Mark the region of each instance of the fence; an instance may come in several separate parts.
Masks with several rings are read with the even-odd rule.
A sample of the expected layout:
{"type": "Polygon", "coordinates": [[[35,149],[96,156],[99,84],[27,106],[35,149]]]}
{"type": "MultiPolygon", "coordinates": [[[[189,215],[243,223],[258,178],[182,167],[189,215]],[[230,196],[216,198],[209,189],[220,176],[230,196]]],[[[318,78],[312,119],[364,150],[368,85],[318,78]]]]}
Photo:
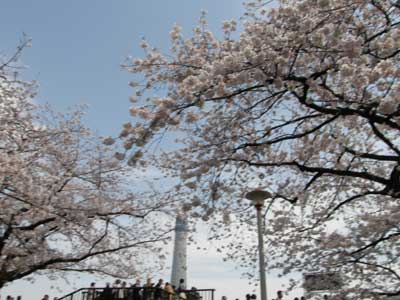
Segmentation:
{"type": "Polygon", "coordinates": [[[61,300],[214,300],[214,289],[194,289],[181,291],[179,294],[171,294],[160,288],[146,288],[142,287],[138,288],[133,287],[125,288],[109,288],[82,288],[58,299],[61,300]]]}

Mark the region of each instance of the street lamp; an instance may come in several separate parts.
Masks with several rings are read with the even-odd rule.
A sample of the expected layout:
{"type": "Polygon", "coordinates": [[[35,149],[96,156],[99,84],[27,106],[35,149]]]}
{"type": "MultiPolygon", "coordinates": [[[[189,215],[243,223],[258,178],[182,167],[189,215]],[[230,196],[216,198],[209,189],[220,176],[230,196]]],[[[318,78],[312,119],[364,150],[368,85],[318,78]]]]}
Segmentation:
{"type": "Polygon", "coordinates": [[[257,212],[257,216],[258,238],[259,258],[260,280],[261,296],[261,300],[267,300],[267,294],[266,281],[265,268],[263,236],[262,220],[261,215],[261,210],[264,205],[264,201],[269,198],[273,198],[269,192],[261,190],[255,190],[246,194],[245,197],[250,200],[255,207],[257,212]]]}

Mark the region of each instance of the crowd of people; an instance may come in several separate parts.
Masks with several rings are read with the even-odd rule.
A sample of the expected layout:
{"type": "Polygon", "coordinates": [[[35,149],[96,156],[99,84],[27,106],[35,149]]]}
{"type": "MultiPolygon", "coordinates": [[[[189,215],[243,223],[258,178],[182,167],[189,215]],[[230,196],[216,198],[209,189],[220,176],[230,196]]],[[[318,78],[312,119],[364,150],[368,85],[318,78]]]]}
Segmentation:
{"type": "MultiPolygon", "coordinates": [[[[12,297],[14,296],[9,295],[4,299],[9,300],[22,300],[22,297],[20,296],[12,297]]],[[[0,298],[1,300],[1,296],[0,298]]]]}
{"type": "MultiPolygon", "coordinates": [[[[277,293],[276,298],[271,299],[274,300],[286,300],[287,298],[284,299],[283,293],[280,289],[277,293]]],[[[245,298],[247,299],[245,300],[256,300],[256,295],[254,294],[246,294],[245,298]]],[[[296,297],[292,300],[305,300],[307,299],[303,296],[301,297],[296,297]]],[[[331,299],[327,296],[329,295],[323,295],[323,300],[327,300],[331,299]]],[[[221,300],[228,300],[226,296],[223,296],[221,300]]],[[[238,298],[234,300],[239,300],[238,298]]]]}
{"type": "MultiPolygon", "coordinates": [[[[50,300],[50,296],[46,294],[46,296],[45,294],[41,300],[50,300]]],[[[53,300],[58,300],[58,297],[54,297],[53,300]]]]}
{"type": "MultiPolygon", "coordinates": [[[[5,297],[7,298],[2,298],[0,295],[0,300],[2,299],[9,300],[22,300],[22,296],[18,296],[14,297],[14,296],[9,295],[7,296],[5,297]]],[[[40,299],[43,300],[50,300],[50,296],[46,294],[47,295],[45,295],[40,299]]],[[[53,300],[58,300],[58,297],[54,297],[53,300]]]]}
{"type": "MultiPolygon", "coordinates": [[[[133,284],[128,285],[127,282],[117,279],[113,284],[107,283],[105,287],[97,288],[95,282],[91,283],[89,288],[87,288],[82,299],[87,300],[201,300],[201,297],[196,288],[192,287],[190,290],[186,290],[185,283],[183,279],[180,280],[178,286],[171,285],[171,284],[160,279],[156,284],[151,281],[151,279],[147,279],[146,283],[142,285],[139,279],[133,284]]],[[[0,296],[0,300],[4,299],[7,300],[22,300],[21,296],[14,297],[9,294],[5,299],[0,296]]],[[[46,294],[40,300],[50,300],[50,296],[46,294]]],[[[58,298],[54,296],[53,300],[58,300],[58,298]]]]}
{"type": "MultiPolygon", "coordinates": [[[[127,282],[117,279],[113,284],[107,283],[105,288],[97,288],[96,283],[92,282],[84,295],[82,299],[87,300],[202,300],[201,296],[195,287],[193,287],[189,290],[187,290],[183,279],[181,279],[177,287],[167,282],[165,282],[160,278],[156,285],[149,278],[143,286],[138,279],[134,284],[128,285],[127,282]]],[[[276,297],[271,300],[285,300],[283,296],[283,292],[279,290],[276,297]]],[[[4,300],[22,300],[21,296],[14,297],[9,294],[4,300]]],[[[257,296],[255,294],[246,294],[246,300],[256,300],[257,296]]],[[[304,296],[300,297],[296,297],[292,300],[307,300],[304,296]]],[[[50,300],[49,295],[45,294],[41,300],[50,300]]],[[[324,294],[323,299],[325,300],[329,300],[328,296],[324,294]]],[[[222,300],[228,300],[226,296],[222,296],[222,300]]],[[[58,298],[54,296],[53,300],[58,300],[58,298]]]]}
{"type": "Polygon", "coordinates": [[[183,279],[180,280],[178,286],[173,285],[160,279],[155,285],[149,278],[143,286],[138,279],[134,284],[128,285],[127,281],[122,281],[118,279],[113,284],[107,283],[105,288],[96,288],[95,282],[91,283],[86,295],[86,300],[179,300],[201,300],[201,297],[194,286],[189,290],[187,290],[183,279]]]}
{"type": "MultiPolygon", "coordinates": [[[[278,292],[277,290],[277,297],[271,300],[285,300],[283,296],[283,292],[279,290],[278,292]]],[[[296,297],[292,300],[306,300],[306,299],[303,295],[302,297],[298,298],[300,297],[296,297]]],[[[328,300],[331,299],[327,296],[329,295],[323,295],[323,300],[328,300]]],[[[246,300],[248,300],[250,299],[247,299],[247,296],[246,296],[246,300]]]]}

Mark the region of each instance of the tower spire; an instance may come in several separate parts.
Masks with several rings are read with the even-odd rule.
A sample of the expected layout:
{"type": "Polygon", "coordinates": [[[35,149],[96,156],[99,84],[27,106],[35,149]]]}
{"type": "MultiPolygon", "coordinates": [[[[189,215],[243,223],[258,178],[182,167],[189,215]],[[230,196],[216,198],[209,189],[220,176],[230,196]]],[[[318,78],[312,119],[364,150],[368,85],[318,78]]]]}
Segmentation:
{"type": "Polygon", "coordinates": [[[178,287],[181,279],[183,279],[186,286],[187,282],[187,242],[188,230],[187,219],[184,215],[178,214],[176,218],[174,247],[173,258],[172,270],[171,277],[171,284],[178,287]]]}

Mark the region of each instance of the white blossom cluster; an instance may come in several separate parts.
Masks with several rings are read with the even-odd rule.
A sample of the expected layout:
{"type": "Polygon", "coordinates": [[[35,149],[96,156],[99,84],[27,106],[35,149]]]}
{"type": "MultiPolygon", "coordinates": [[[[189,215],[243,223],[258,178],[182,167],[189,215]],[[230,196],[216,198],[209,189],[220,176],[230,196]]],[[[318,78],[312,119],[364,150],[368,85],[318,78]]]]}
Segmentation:
{"type": "Polygon", "coordinates": [[[53,275],[57,271],[84,271],[121,277],[132,276],[138,273],[143,274],[160,267],[159,255],[163,253],[163,244],[169,237],[169,228],[158,219],[158,231],[153,230],[156,217],[152,217],[153,213],[162,206],[162,201],[155,202],[138,193],[133,195],[128,187],[128,174],[124,165],[114,157],[110,148],[102,145],[80,122],[81,110],[65,115],[53,112],[46,108],[35,107],[32,100],[35,94],[35,85],[21,81],[10,75],[7,64],[0,65],[0,289],[7,283],[39,273],[53,275]]]}
{"type": "Polygon", "coordinates": [[[396,0],[281,0],[277,7],[269,9],[267,0],[247,1],[241,36],[234,39],[237,22],[227,21],[223,23],[224,38],[218,39],[208,29],[204,14],[191,37],[184,38],[179,27],[175,26],[171,33],[172,55],[163,55],[158,49],[147,46],[144,58],[133,60],[126,70],[143,75],[143,81],[134,85],[136,97],[131,111],[136,123],[125,125],[121,135],[127,150],[131,149],[132,161],[157,165],[169,175],[179,177],[181,182],[176,188],[177,196],[186,198],[185,210],[194,217],[214,221],[215,238],[230,237],[235,241],[224,250],[229,259],[237,260],[244,268],[254,268],[255,261],[247,258],[255,253],[254,243],[236,237],[247,233],[252,221],[252,212],[242,198],[250,183],[259,181],[259,187],[269,189],[275,196],[267,215],[266,227],[268,267],[278,269],[284,274],[295,272],[338,271],[347,283],[341,290],[349,299],[369,299],[400,294],[400,229],[396,220],[400,220],[400,105],[400,3],[396,0]],[[175,145],[158,151],[159,141],[169,132],[177,138],[175,145]],[[163,97],[149,97],[154,89],[167,91],[163,97]]]}

